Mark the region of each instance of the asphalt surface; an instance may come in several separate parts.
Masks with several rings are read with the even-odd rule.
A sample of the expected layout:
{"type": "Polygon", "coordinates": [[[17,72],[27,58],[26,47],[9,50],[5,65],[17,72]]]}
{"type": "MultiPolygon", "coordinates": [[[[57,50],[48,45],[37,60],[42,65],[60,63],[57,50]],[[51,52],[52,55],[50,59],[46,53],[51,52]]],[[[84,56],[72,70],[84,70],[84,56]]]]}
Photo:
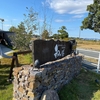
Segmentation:
{"type": "Polygon", "coordinates": [[[79,52],[80,53],[86,56],[91,56],[89,57],[97,58],[98,60],[100,51],[87,50],[83,49],[77,49],[79,52]]]}
{"type": "MultiPolygon", "coordinates": [[[[76,49],[80,52],[79,53],[83,54],[85,56],[90,57],[96,59],[100,58],[99,57],[99,55],[100,51],[95,51],[91,50],[79,49],[80,48],[76,49]]],[[[97,64],[94,64],[90,62],[83,60],[82,65],[84,67],[90,70],[96,71],[97,69],[97,64]]]]}
{"type": "Polygon", "coordinates": [[[82,66],[88,69],[92,70],[97,69],[97,66],[85,64],[86,63],[82,63],[82,66]]]}
{"type": "MultiPolygon", "coordinates": [[[[12,52],[14,51],[12,50],[9,48],[8,48],[5,46],[1,44],[0,45],[1,49],[2,47],[2,51],[4,54],[8,54],[12,52]]],[[[2,57],[0,52],[0,54],[0,60],[2,57]]]]}

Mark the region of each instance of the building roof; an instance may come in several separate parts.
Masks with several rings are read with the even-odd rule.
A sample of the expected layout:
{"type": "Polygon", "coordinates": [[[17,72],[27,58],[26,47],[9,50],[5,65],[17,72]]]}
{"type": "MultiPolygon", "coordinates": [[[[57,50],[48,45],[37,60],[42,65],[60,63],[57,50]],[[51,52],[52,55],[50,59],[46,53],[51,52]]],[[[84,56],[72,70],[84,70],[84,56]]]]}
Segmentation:
{"type": "Polygon", "coordinates": [[[16,33],[8,31],[0,30],[0,35],[2,33],[6,33],[8,35],[14,35],[16,33]]]}

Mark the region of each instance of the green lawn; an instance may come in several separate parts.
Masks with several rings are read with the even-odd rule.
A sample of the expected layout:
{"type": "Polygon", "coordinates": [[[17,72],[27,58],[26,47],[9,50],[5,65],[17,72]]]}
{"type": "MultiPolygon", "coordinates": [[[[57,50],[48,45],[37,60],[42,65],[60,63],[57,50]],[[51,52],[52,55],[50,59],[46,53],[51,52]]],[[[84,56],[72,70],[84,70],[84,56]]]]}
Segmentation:
{"type": "Polygon", "coordinates": [[[0,100],[12,100],[13,88],[12,90],[13,86],[11,83],[7,82],[9,70],[10,69],[10,65],[0,65],[0,100]]]}
{"type": "MultiPolygon", "coordinates": [[[[13,84],[9,82],[7,82],[7,81],[9,74],[11,63],[12,59],[8,59],[5,58],[1,59],[0,72],[0,100],[12,100],[13,94],[13,84]]],[[[32,60],[29,58],[32,58],[30,54],[25,54],[27,55],[19,55],[19,57],[18,57],[20,65],[27,64],[31,64],[32,60]]]]}
{"type": "Polygon", "coordinates": [[[100,82],[100,74],[95,73],[90,71],[88,71],[84,69],[82,69],[79,75],[75,78],[67,85],[66,85],[60,90],[59,94],[60,100],[100,100],[100,84],[97,84],[95,81],[97,78],[100,82]]]}
{"type": "MultiPolygon", "coordinates": [[[[84,69],[82,69],[79,75],[75,78],[68,84],[63,87],[58,93],[60,98],[60,100],[100,100],[100,85],[95,83],[95,79],[98,79],[100,82],[100,75],[90,71],[88,71],[84,69]]],[[[0,62],[2,62],[2,65],[0,65],[0,100],[12,100],[13,90],[13,85],[11,83],[7,82],[8,77],[10,68],[10,65],[11,61],[7,62],[9,60],[5,59],[4,59],[0,62]],[[6,61],[5,63],[3,62],[6,61]]],[[[31,57],[29,56],[31,55],[23,55],[19,56],[19,61],[23,64],[29,64],[33,61],[28,59],[31,57]]]]}

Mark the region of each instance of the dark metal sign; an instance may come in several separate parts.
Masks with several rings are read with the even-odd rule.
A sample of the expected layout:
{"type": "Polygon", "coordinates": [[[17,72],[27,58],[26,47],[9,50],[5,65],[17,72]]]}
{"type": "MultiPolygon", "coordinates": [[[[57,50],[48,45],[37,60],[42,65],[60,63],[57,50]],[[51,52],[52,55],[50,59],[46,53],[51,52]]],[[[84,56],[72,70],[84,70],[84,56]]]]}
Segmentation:
{"type": "Polygon", "coordinates": [[[69,42],[62,41],[56,40],[58,41],[50,40],[45,41],[47,40],[36,40],[32,42],[32,50],[34,62],[37,60],[39,64],[41,64],[45,63],[49,61],[53,61],[64,57],[65,56],[66,56],[71,53],[72,49],[72,43],[76,41],[75,40],[67,41],[69,42]]]}

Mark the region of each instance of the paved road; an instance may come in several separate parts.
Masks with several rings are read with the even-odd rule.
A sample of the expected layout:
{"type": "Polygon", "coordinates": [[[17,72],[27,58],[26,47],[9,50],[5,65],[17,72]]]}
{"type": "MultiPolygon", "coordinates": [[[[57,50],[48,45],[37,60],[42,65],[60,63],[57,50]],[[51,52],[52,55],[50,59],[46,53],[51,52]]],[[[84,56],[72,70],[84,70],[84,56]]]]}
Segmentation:
{"type": "Polygon", "coordinates": [[[92,70],[97,69],[97,66],[93,65],[89,65],[85,63],[82,63],[82,66],[88,69],[92,70]]]}
{"type": "Polygon", "coordinates": [[[80,48],[76,49],[79,50],[79,53],[83,54],[83,55],[92,57],[98,59],[99,57],[99,53],[100,51],[95,51],[91,50],[79,49],[80,48]]]}
{"type": "MultiPolygon", "coordinates": [[[[89,57],[96,59],[100,58],[99,57],[99,55],[100,51],[95,51],[91,50],[79,49],[80,48],[76,49],[80,52],[79,53],[83,54],[84,56],[89,57]]],[[[97,71],[97,64],[94,64],[90,62],[84,60],[82,63],[82,66],[90,70],[96,71],[95,70],[97,71]]],[[[99,64],[99,66],[100,66],[100,65],[99,64]]]]}
{"type": "MultiPolygon", "coordinates": [[[[2,51],[4,54],[8,54],[13,52],[14,51],[10,49],[5,46],[0,44],[1,49],[2,47],[2,51]]],[[[0,59],[4,58],[1,56],[1,52],[0,54],[0,59]]]]}

